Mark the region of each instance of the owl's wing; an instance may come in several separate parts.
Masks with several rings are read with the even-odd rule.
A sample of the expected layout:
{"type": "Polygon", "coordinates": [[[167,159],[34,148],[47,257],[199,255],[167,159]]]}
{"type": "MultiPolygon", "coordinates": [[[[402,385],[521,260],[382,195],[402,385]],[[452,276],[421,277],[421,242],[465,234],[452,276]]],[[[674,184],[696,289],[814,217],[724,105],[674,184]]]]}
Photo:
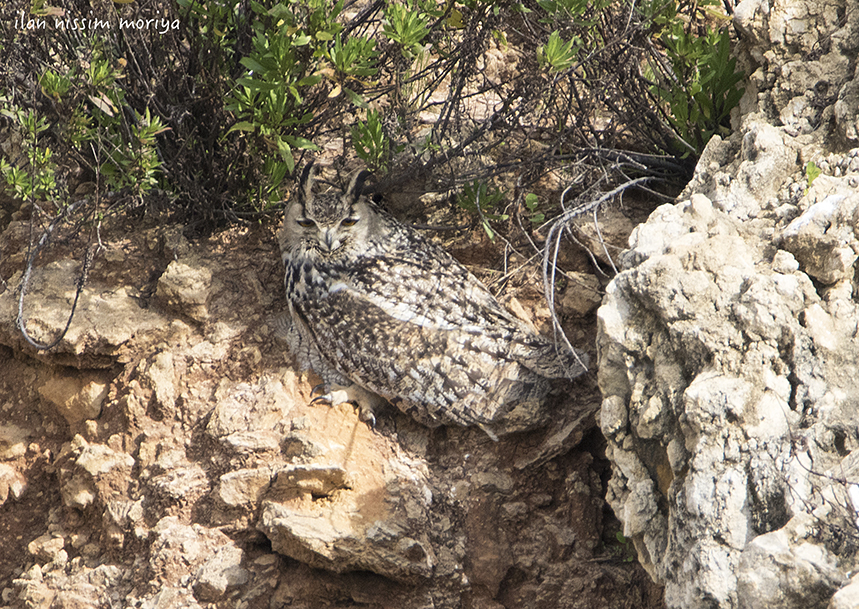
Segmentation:
{"type": "Polygon", "coordinates": [[[393,254],[367,259],[357,266],[350,278],[350,285],[366,299],[396,318],[423,327],[439,330],[461,330],[467,333],[479,334],[490,344],[483,346],[493,351],[504,350],[505,356],[518,362],[535,373],[548,378],[574,378],[584,372],[589,360],[583,352],[572,353],[549,339],[537,334],[500,304],[484,285],[446,252],[421,241],[411,252],[400,255],[393,254]]]}
{"type": "Polygon", "coordinates": [[[378,306],[363,294],[350,289],[342,289],[321,300],[303,302],[296,310],[312,333],[317,349],[333,368],[356,383],[381,395],[422,422],[430,425],[451,422],[462,425],[491,423],[499,418],[520,399],[545,395],[549,381],[524,367],[510,356],[509,349],[500,339],[458,327],[446,329],[428,326],[423,319],[401,319],[378,306]]]}
{"type": "Polygon", "coordinates": [[[544,397],[550,387],[547,378],[564,376],[552,344],[507,312],[467,270],[451,259],[449,265],[440,264],[438,253],[426,259],[413,254],[405,258],[386,256],[356,264],[324,299],[295,303],[296,311],[313,334],[317,349],[334,369],[357,383],[381,395],[426,424],[451,422],[463,425],[493,423],[519,403],[544,397]]]}
{"type": "Polygon", "coordinates": [[[466,327],[477,329],[504,327],[511,331],[528,327],[498,303],[489,291],[471,273],[444,251],[425,242],[416,242],[412,250],[400,253],[396,251],[362,259],[350,273],[348,284],[375,304],[398,318],[442,329],[466,327]]]}

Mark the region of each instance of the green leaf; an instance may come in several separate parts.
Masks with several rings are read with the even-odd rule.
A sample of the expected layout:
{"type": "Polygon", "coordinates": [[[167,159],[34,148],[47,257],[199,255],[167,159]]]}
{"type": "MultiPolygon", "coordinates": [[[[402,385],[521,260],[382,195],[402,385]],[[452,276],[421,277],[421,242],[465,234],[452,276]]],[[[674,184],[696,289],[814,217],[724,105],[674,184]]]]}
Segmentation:
{"type": "Polygon", "coordinates": [[[250,4],[253,11],[259,14],[266,14],[268,11],[263,5],[256,1],[252,0],[250,4]]]}
{"type": "Polygon", "coordinates": [[[296,84],[299,86],[311,86],[317,84],[322,80],[322,76],[315,74],[299,79],[296,84]]]}
{"type": "Polygon", "coordinates": [[[358,94],[346,86],[341,89],[346,93],[350,100],[355,106],[366,110],[369,106],[365,100],[358,94]]]}
{"type": "Polygon", "coordinates": [[[240,63],[249,69],[260,74],[262,74],[267,71],[265,67],[257,61],[251,57],[244,57],[240,59],[240,63]]]}
{"type": "Polygon", "coordinates": [[[283,139],[294,147],[300,149],[306,149],[315,151],[320,149],[317,145],[310,140],[302,137],[296,136],[284,136],[283,139]]]}
{"type": "Polygon", "coordinates": [[[255,131],[255,126],[253,123],[246,121],[239,121],[232,126],[227,133],[229,134],[234,131],[240,131],[251,132],[255,131]]]}
{"type": "Polygon", "coordinates": [[[272,91],[277,86],[274,84],[265,82],[252,78],[245,78],[243,77],[236,80],[237,84],[246,87],[251,93],[266,92],[272,91]]]}
{"type": "Polygon", "coordinates": [[[552,72],[560,72],[571,68],[575,63],[578,55],[580,42],[577,36],[566,42],[560,37],[559,31],[555,30],[550,34],[546,45],[537,50],[542,63],[548,64],[552,72]]]}
{"type": "Polygon", "coordinates": [[[809,161],[806,166],[806,174],[809,187],[815,179],[821,174],[821,170],[813,161],[809,161]]]}
{"type": "Polygon", "coordinates": [[[281,157],[284,161],[288,163],[292,156],[291,148],[288,142],[283,138],[277,138],[276,144],[279,153],[281,157]]]}
{"type": "Polygon", "coordinates": [[[461,29],[465,27],[465,23],[462,12],[455,8],[451,10],[446,22],[447,26],[453,29],[461,29]]]}

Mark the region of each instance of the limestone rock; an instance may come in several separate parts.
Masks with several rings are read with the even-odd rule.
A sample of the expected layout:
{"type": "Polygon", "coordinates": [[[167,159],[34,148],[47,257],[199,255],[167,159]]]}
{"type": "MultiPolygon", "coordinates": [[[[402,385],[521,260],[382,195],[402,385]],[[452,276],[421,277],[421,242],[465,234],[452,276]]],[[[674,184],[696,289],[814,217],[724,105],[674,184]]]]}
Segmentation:
{"type": "Polygon", "coordinates": [[[855,567],[859,544],[842,533],[855,527],[855,508],[847,497],[858,452],[855,379],[859,373],[859,306],[856,301],[857,215],[859,184],[857,150],[835,149],[832,129],[850,126],[858,110],[817,103],[821,89],[848,91],[859,40],[856,16],[839,22],[836,4],[747,0],[737,7],[735,22],[742,34],[746,62],[766,67],[752,75],[734,136],[710,140],[693,178],[676,204],[661,206],[632,233],[619,275],[609,284],[598,317],[599,381],[603,396],[600,420],[613,470],[607,496],[651,577],[665,584],[665,601],[670,608],[825,607],[855,567]],[[821,36],[840,41],[809,62],[803,54],[814,47],[821,36]],[[823,173],[812,181],[805,169],[812,159],[823,173]],[[767,117],[779,117],[779,126],[770,124],[767,117]]]}
{"type": "Polygon", "coordinates": [[[80,609],[99,606],[110,607],[116,606],[114,598],[127,591],[122,583],[128,574],[115,565],[103,564],[90,569],[82,568],[79,561],[72,561],[67,565],[58,566],[48,565],[42,567],[35,565],[14,582],[22,590],[18,598],[22,607],[47,607],[54,606],[80,609]]]}
{"type": "Polygon", "coordinates": [[[229,472],[220,477],[218,488],[218,497],[226,506],[234,507],[257,504],[272,480],[272,472],[270,468],[262,467],[263,468],[242,469],[229,472]]]}
{"type": "Polygon", "coordinates": [[[820,176],[812,185],[807,196],[812,205],[782,230],[776,241],[779,246],[793,254],[805,273],[827,286],[845,280],[850,281],[853,276],[853,265],[859,255],[859,243],[855,230],[859,225],[859,191],[827,176],[820,176]]]}
{"type": "Polygon", "coordinates": [[[167,307],[182,316],[190,318],[198,322],[203,323],[209,319],[212,296],[220,287],[220,282],[217,278],[217,271],[212,267],[212,263],[199,257],[191,257],[171,262],[158,281],[157,297],[167,307]]]}
{"type": "Polygon", "coordinates": [[[803,607],[826,607],[834,593],[844,581],[844,577],[837,568],[837,559],[820,545],[809,543],[791,544],[786,531],[778,530],[757,537],[745,548],[739,565],[738,590],[738,606],[744,609],[751,609],[755,607],[795,607],[797,598],[803,598],[803,607]]]}
{"type": "Polygon", "coordinates": [[[66,373],[58,372],[50,376],[37,388],[40,396],[58,410],[61,416],[72,426],[85,420],[97,418],[101,411],[102,405],[108,393],[108,387],[103,374],[76,371],[66,373]]]}
{"type": "Polygon", "coordinates": [[[34,540],[28,546],[29,552],[36,558],[42,561],[54,562],[62,557],[64,563],[66,556],[64,549],[65,542],[62,536],[54,536],[50,534],[45,534],[34,540]]]}
{"type": "Polygon", "coordinates": [[[151,554],[149,558],[149,567],[156,581],[168,587],[183,585],[190,566],[202,593],[211,601],[224,592],[219,592],[223,583],[224,589],[244,577],[239,566],[243,556],[242,550],[235,546],[231,539],[221,532],[198,525],[190,525],[183,523],[178,517],[164,517],[151,530],[154,537],[151,554]]]}
{"type": "Polygon", "coordinates": [[[209,559],[201,566],[196,575],[194,586],[195,596],[202,601],[213,602],[222,598],[229,589],[246,584],[250,578],[247,570],[241,567],[243,553],[241,549],[231,544],[220,548],[213,557],[209,559]]]}
{"type": "Polygon", "coordinates": [[[126,454],[118,453],[109,447],[101,445],[87,445],[85,444],[75,462],[75,465],[87,472],[90,476],[95,477],[107,474],[117,469],[124,470],[130,469],[134,464],[134,460],[130,455],[126,454]]]}
{"type": "Polygon", "coordinates": [[[21,427],[12,423],[0,423],[0,460],[10,460],[24,455],[26,451],[27,439],[32,435],[32,431],[21,427]]]}
{"type": "Polygon", "coordinates": [[[141,609],[196,609],[202,606],[194,599],[192,592],[184,587],[163,587],[154,594],[144,599],[141,604],[141,609]]]}
{"type": "MultiPolygon", "coordinates": [[[[404,454],[393,458],[380,451],[384,446],[373,441],[366,426],[361,424],[355,411],[346,419],[332,420],[319,411],[310,411],[314,421],[306,424],[305,433],[323,448],[311,463],[291,465],[277,471],[273,483],[264,495],[258,527],[270,539],[275,550],[314,566],[336,571],[369,570],[398,580],[432,575],[435,558],[426,527],[432,495],[419,463],[409,463],[404,454]],[[399,460],[411,473],[404,478],[396,466],[399,460]]],[[[386,450],[396,450],[390,444],[386,450]]]]}
{"type": "Polygon", "coordinates": [[[175,368],[172,353],[168,351],[163,351],[155,356],[151,365],[147,368],[146,375],[152,387],[156,399],[165,412],[171,412],[175,405],[177,391],[176,389],[175,368]]]}
{"type": "Polygon", "coordinates": [[[245,453],[276,450],[294,404],[294,397],[289,394],[279,380],[273,379],[253,386],[245,383],[236,384],[222,383],[216,393],[217,403],[207,426],[207,433],[221,442],[232,450],[245,453]]]}
{"type": "Polygon", "coordinates": [[[859,583],[855,575],[850,583],[839,590],[832,596],[827,609],[854,609],[859,606],[859,583]]]}
{"type": "MultiPolygon", "coordinates": [[[[781,529],[791,517],[814,509],[804,502],[815,485],[808,470],[790,455],[804,415],[805,437],[815,438],[832,425],[849,425],[851,375],[859,373],[856,338],[851,333],[859,314],[849,292],[827,292],[823,300],[804,269],[812,266],[800,248],[794,248],[795,259],[766,245],[778,233],[770,228],[744,226],[697,194],[689,201],[660,209],[630,237],[631,250],[623,257],[627,268],[608,286],[606,299],[599,313],[601,355],[600,382],[604,395],[600,426],[609,440],[609,454],[616,467],[608,495],[651,576],[667,583],[666,599],[670,607],[698,607],[705,596],[721,607],[745,606],[737,578],[745,552],[759,535],[781,529]],[[810,413],[827,411],[825,419],[810,413]]],[[[789,584],[774,579],[775,571],[761,570],[754,576],[781,590],[789,584]]],[[[832,222],[828,231],[851,230],[852,211],[832,222]]],[[[838,453],[824,448],[813,457],[814,464],[831,463],[838,453]]],[[[805,534],[792,543],[781,564],[803,543],[813,544],[805,534]]],[[[831,594],[837,586],[837,578],[825,584],[831,594]]],[[[733,213],[744,213],[750,206],[736,206],[733,213]]],[[[812,603],[811,592],[797,597],[812,603]]]]}
{"type": "MultiPolygon", "coordinates": [[[[54,352],[53,359],[58,363],[80,367],[102,368],[110,365],[133,336],[146,334],[153,336],[166,326],[166,320],[154,311],[143,309],[129,286],[111,288],[91,280],[82,292],[75,315],[67,332],[54,352]]],[[[67,323],[80,266],[72,260],[60,260],[35,270],[25,301],[24,309],[26,326],[33,339],[43,344],[51,343],[61,332],[67,323]]],[[[16,290],[5,290],[0,296],[0,343],[21,349],[32,354],[36,351],[26,343],[15,325],[18,307],[16,290]]],[[[9,285],[19,285],[20,273],[9,280],[9,285]]]]}
{"type": "Polygon", "coordinates": [[[855,108],[859,107],[859,81],[855,74],[853,80],[843,85],[838,95],[838,99],[834,105],[835,117],[836,123],[843,138],[854,146],[859,144],[859,117],[856,116],[855,108]]]}
{"type": "Polygon", "coordinates": [[[9,465],[0,463],[0,506],[10,498],[17,499],[23,495],[27,485],[25,477],[13,467],[9,465]]]}
{"type": "Polygon", "coordinates": [[[107,446],[99,444],[89,444],[82,436],[77,436],[64,449],[69,458],[68,465],[63,469],[61,489],[66,506],[82,509],[91,505],[98,499],[105,503],[117,494],[122,494],[128,485],[130,472],[135,462],[130,455],[116,451],[107,446]]]}

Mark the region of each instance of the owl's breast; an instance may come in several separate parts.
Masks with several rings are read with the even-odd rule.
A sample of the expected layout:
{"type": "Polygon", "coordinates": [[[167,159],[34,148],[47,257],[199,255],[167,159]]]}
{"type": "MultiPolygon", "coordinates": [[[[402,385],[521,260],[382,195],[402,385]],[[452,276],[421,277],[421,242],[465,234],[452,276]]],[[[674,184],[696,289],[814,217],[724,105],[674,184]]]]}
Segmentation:
{"type": "Polygon", "coordinates": [[[300,300],[307,301],[321,300],[330,295],[346,288],[347,269],[344,265],[330,262],[324,263],[307,258],[289,261],[286,266],[285,283],[287,297],[292,301],[300,300]]]}

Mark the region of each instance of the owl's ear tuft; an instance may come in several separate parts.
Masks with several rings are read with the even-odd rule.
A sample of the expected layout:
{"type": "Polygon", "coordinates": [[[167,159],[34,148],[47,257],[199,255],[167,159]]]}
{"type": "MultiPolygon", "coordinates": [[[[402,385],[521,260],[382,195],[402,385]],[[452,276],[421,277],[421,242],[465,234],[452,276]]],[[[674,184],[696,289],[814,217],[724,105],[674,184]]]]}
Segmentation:
{"type": "Polygon", "coordinates": [[[354,204],[362,194],[364,184],[367,178],[371,175],[369,171],[363,170],[359,170],[353,174],[346,192],[345,195],[345,199],[351,203],[349,204],[354,204]]]}
{"type": "Polygon", "coordinates": [[[304,168],[300,177],[297,195],[299,203],[306,205],[312,198],[312,189],[315,176],[315,166],[313,162],[309,162],[304,168]]]}

